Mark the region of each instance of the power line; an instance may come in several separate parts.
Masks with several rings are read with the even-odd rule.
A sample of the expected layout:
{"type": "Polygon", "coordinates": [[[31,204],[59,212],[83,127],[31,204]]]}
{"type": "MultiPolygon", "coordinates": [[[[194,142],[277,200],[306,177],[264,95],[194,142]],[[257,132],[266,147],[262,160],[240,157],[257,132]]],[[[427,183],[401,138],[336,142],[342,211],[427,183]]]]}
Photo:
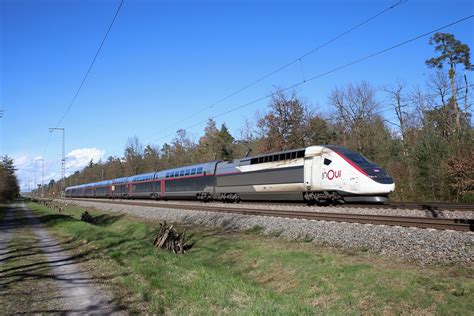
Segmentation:
{"type": "MultiPolygon", "coordinates": [[[[330,39],[320,45],[282,65],[274,70],[260,77],[254,81],[238,89],[215,102],[190,115],[159,131],[158,133],[165,131],[176,126],[176,125],[188,120],[219,104],[244,91],[283,70],[291,66],[296,63],[301,62],[302,59],[308,56],[313,54],[319,50],[341,38],[380,16],[389,11],[407,2],[407,0],[400,0],[398,2],[370,17],[330,39]]],[[[304,73],[303,75],[303,82],[304,80],[304,73]]]]}
{"type": "MultiPolygon", "coordinates": [[[[66,110],[56,125],[54,129],[59,129],[59,127],[65,118],[72,107],[80,92],[92,69],[97,59],[115,21],[120,11],[123,4],[124,0],[121,0],[119,5],[109,26],[95,54],[88,69],[85,74],[77,90],[68,106],[66,110]]],[[[64,150],[64,143],[63,145],[63,152],[61,161],[62,165],[61,169],[62,173],[62,179],[65,176],[64,171],[65,160],[64,155],[65,155],[64,150]]],[[[50,131],[46,145],[43,151],[43,159],[46,155],[46,152],[50,143],[52,135],[51,131],[50,131]]]]}
{"type": "MultiPolygon", "coordinates": [[[[223,116],[248,106],[273,96],[279,92],[284,92],[295,88],[299,86],[341,70],[382,54],[415,41],[434,33],[442,30],[465,21],[474,17],[474,14],[463,18],[440,27],[407,40],[387,48],[368,55],[322,73],[305,80],[296,83],[285,88],[280,89],[276,92],[273,92],[269,94],[244,104],[234,107],[229,110],[211,117],[215,118],[223,116]]],[[[207,122],[207,118],[206,120],[189,126],[183,129],[188,129],[202,124],[207,122]]],[[[159,141],[168,137],[174,135],[174,133],[156,139],[155,141],[159,141]]]]}
{"type": "Polygon", "coordinates": [[[121,8],[124,0],[121,0],[121,1],[110,24],[100,45],[96,52],[96,53],[86,73],[82,80],[80,85],[70,103],[60,120],[58,122],[56,126],[57,127],[59,127],[72,107],[84,84],[90,72],[93,67],[98,56],[105,42],[112,27],[121,8]]]}

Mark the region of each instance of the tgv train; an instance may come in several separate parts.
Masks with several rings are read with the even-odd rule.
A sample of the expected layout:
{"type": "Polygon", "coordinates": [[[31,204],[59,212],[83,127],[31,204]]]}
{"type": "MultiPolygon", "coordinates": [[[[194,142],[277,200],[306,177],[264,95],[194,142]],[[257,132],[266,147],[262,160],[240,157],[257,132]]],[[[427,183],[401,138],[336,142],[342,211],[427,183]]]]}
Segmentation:
{"type": "Polygon", "coordinates": [[[338,146],[329,145],[325,146],[312,146],[302,149],[279,152],[229,161],[215,161],[104,181],[65,188],[65,197],[143,198],[160,199],[195,199],[203,201],[218,200],[226,202],[237,202],[241,200],[258,200],[303,201],[320,204],[354,202],[370,202],[381,203],[388,200],[388,195],[396,189],[393,180],[386,172],[357,152],[338,146]]]}

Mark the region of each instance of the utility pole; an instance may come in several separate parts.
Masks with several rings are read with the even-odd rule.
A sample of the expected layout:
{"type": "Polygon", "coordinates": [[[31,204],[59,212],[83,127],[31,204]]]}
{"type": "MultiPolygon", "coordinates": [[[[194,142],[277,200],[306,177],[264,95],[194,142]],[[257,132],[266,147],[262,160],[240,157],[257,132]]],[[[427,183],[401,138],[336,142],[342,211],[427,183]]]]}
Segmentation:
{"type": "MultiPolygon", "coordinates": [[[[0,152],[3,152],[3,130],[4,129],[0,130],[0,152]]],[[[2,109],[0,109],[0,118],[3,118],[5,111],[2,109]]]]}
{"type": "Polygon", "coordinates": [[[37,160],[43,161],[42,162],[42,173],[41,190],[41,197],[44,197],[44,158],[41,158],[37,160]]]}
{"type": "Polygon", "coordinates": [[[34,180],[34,184],[33,189],[35,192],[34,196],[35,195],[37,195],[37,162],[35,159],[35,165],[34,180]]]}
{"type": "Polygon", "coordinates": [[[65,138],[65,129],[63,128],[49,128],[49,132],[51,133],[55,131],[56,130],[62,131],[62,151],[61,168],[61,172],[60,191],[60,196],[63,192],[65,183],[65,138]]]}

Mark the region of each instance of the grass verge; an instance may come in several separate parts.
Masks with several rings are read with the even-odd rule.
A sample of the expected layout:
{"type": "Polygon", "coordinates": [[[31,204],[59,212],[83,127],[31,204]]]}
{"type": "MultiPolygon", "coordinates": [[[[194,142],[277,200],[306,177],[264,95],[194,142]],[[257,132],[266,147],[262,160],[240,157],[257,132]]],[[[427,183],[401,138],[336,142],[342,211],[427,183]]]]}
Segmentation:
{"type": "Polygon", "coordinates": [[[227,232],[197,227],[187,227],[187,232],[197,243],[190,253],[181,256],[155,249],[151,245],[158,223],[120,214],[87,209],[98,220],[94,226],[78,220],[81,213],[86,209],[73,206],[66,207],[65,213],[72,215],[58,214],[38,204],[28,204],[57,237],[72,242],[76,252],[83,256],[93,275],[104,280],[122,306],[128,306],[131,312],[148,313],[189,314],[312,314],[321,312],[335,314],[386,313],[391,314],[410,313],[465,314],[474,309],[474,283],[471,267],[442,266],[425,268],[361,252],[351,252],[319,247],[307,242],[287,242],[276,238],[260,236],[258,226],[245,233],[227,232]]]}

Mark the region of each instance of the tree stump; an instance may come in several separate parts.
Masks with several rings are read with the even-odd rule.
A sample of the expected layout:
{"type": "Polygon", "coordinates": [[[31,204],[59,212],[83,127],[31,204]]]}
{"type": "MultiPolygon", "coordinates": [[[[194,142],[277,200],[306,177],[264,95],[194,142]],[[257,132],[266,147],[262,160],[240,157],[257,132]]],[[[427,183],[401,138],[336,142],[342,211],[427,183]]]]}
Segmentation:
{"type": "Polygon", "coordinates": [[[181,233],[177,232],[173,225],[168,225],[165,221],[164,224],[160,223],[160,227],[159,231],[154,240],[153,245],[158,248],[165,249],[169,250],[176,254],[184,254],[187,250],[191,249],[194,244],[187,244],[186,239],[185,230],[181,233]]]}
{"type": "Polygon", "coordinates": [[[83,214],[82,212],[81,219],[81,221],[88,222],[86,223],[91,223],[91,225],[94,221],[94,219],[86,210],[83,214]]]}

